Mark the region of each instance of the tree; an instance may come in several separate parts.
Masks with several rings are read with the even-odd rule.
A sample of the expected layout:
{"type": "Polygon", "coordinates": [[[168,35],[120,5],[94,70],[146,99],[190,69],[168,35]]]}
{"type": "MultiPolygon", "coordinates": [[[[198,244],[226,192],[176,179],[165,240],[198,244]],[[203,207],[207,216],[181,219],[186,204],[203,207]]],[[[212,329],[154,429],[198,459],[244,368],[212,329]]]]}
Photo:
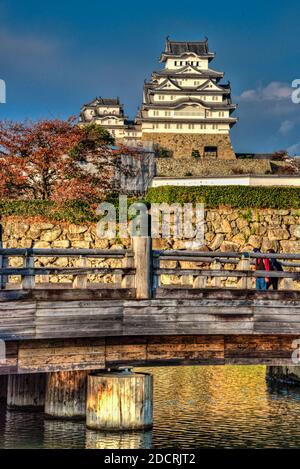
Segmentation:
{"type": "Polygon", "coordinates": [[[0,122],[0,194],[2,198],[52,199],[56,201],[77,200],[97,201],[109,193],[117,192],[119,188],[119,174],[129,174],[132,169],[131,165],[124,164],[124,154],[132,159],[141,157],[140,152],[131,151],[124,147],[117,149],[111,148],[114,140],[106,130],[95,124],[79,127],[73,117],[66,121],[56,120],[47,120],[36,122],[17,123],[5,121],[0,122]]]}
{"type": "Polygon", "coordinates": [[[81,138],[81,130],[75,123],[75,119],[71,118],[66,121],[54,120],[45,120],[34,123],[30,122],[18,123],[6,121],[0,122],[0,166],[1,175],[4,179],[6,187],[4,195],[8,193],[10,197],[21,197],[39,199],[49,199],[56,184],[66,177],[69,160],[68,153],[81,138]]]}

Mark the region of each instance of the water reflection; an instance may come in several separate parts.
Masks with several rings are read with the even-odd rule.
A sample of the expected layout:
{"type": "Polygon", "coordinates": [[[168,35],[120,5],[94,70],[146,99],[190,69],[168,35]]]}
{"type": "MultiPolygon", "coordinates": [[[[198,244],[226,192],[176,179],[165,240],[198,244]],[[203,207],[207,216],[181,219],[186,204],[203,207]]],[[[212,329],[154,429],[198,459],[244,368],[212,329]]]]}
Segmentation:
{"type": "Polygon", "coordinates": [[[86,430],[85,421],[56,420],[52,420],[44,419],[44,431],[43,444],[45,448],[54,449],[58,448],[61,449],[79,449],[84,448],[85,434],[86,430]]]}
{"type": "Polygon", "coordinates": [[[167,447],[195,448],[206,447],[300,447],[300,389],[289,386],[276,386],[266,382],[265,375],[266,371],[264,366],[220,366],[202,367],[171,367],[148,369],[142,369],[154,374],[154,425],[153,432],[111,434],[86,430],[84,422],[76,422],[52,420],[44,420],[42,413],[7,412],[5,408],[0,408],[0,447],[9,448],[104,448],[108,449],[150,447],[160,448],[167,447]]]}
{"type": "Polygon", "coordinates": [[[34,448],[39,448],[43,446],[43,420],[41,417],[41,413],[37,412],[28,413],[30,412],[6,411],[4,407],[4,414],[5,418],[1,419],[2,428],[1,429],[1,447],[9,449],[15,448],[19,449],[34,448]]]}
{"type": "Polygon", "coordinates": [[[141,448],[150,449],[152,446],[152,431],[142,432],[135,432],[113,433],[107,433],[97,432],[92,430],[86,429],[86,449],[137,449],[141,448]]]}

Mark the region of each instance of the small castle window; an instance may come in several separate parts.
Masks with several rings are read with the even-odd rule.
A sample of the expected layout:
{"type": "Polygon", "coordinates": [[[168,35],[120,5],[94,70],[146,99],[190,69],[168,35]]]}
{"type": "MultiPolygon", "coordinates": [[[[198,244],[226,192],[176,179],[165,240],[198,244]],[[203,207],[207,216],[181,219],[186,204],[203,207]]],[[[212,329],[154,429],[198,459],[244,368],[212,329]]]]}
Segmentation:
{"type": "Polygon", "coordinates": [[[182,129],[182,124],[178,123],[177,124],[177,129],[182,129]]]}
{"type": "Polygon", "coordinates": [[[190,129],[194,129],[194,124],[189,124],[188,127],[190,129]]]}
{"type": "Polygon", "coordinates": [[[215,158],[217,157],[218,149],[216,146],[205,146],[204,149],[204,157],[211,157],[215,158]]]}

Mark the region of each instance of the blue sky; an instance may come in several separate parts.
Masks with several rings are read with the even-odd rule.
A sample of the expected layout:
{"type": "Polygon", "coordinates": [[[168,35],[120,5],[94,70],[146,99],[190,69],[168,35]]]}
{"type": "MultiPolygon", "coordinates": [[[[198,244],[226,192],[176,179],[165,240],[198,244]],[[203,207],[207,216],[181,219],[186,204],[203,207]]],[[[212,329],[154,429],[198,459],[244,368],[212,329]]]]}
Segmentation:
{"type": "Polygon", "coordinates": [[[99,95],[106,97],[120,96],[129,117],[133,118],[141,101],[143,82],[159,66],[158,59],[164,46],[166,36],[179,40],[200,40],[208,35],[210,49],[218,54],[211,68],[226,71],[225,79],[231,81],[234,101],[239,103],[237,114],[240,120],[232,131],[232,138],[236,151],[270,151],[289,148],[292,154],[300,154],[300,104],[293,104],[290,97],[292,80],[300,78],[300,44],[299,37],[300,25],[299,2],[295,1],[220,1],[157,1],[145,2],[133,0],[126,2],[117,0],[103,1],[97,0],[81,1],[0,0],[0,79],[5,79],[7,86],[7,104],[0,104],[0,118],[17,119],[64,118],[70,115],[77,115],[82,104],[99,95]]]}

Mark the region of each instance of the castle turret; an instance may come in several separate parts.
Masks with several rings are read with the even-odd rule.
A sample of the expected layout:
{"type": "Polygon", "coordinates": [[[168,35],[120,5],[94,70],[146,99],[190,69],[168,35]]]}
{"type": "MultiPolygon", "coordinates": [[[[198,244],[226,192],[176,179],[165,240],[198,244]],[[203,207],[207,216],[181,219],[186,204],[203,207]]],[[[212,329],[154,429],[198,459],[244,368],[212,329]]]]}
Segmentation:
{"type": "Polygon", "coordinates": [[[91,102],[82,107],[80,115],[80,123],[82,124],[95,123],[102,126],[110,132],[112,136],[116,138],[116,139],[135,138],[139,135],[139,128],[135,126],[133,121],[128,120],[124,113],[123,105],[120,102],[119,98],[107,98],[97,97],[91,102]]]}

